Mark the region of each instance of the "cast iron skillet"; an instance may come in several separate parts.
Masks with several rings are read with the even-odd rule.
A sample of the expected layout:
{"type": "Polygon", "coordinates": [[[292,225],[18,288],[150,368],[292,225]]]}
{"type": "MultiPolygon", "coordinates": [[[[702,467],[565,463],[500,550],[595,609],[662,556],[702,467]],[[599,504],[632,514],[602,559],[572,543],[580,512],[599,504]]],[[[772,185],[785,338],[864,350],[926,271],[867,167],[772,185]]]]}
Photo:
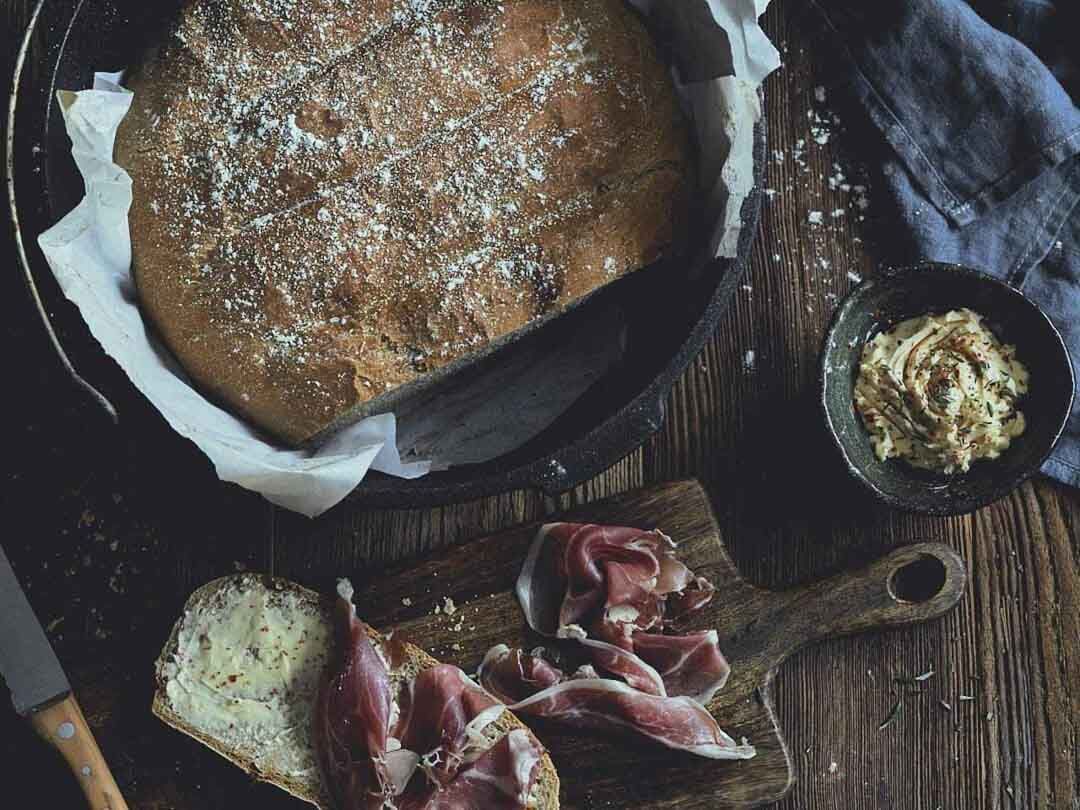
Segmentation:
{"type": "MultiPolygon", "coordinates": [[[[456,467],[410,482],[372,472],[350,497],[351,502],[380,507],[418,507],[468,500],[518,488],[538,488],[550,495],[568,490],[603,471],[638,447],[662,426],[668,392],[712,334],[746,270],[759,219],[765,148],[764,121],[755,130],[755,185],[741,212],[743,225],[736,259],[714,261],[703,269],[687,262],[647,268],[609,287],[570,314],[538,331],[535,340],[557,328],[572,328],[574,319],[595,317],[599,307],[617,307],[626,326],[624,359],[540,434],[518,449],[488,462],[456,467]]],[[[35,243],[37,236],[74,207],[84,192],[70,155],[70,147],[54,97],[56,88],[88,88],[92,69],[119,70],[133,63],[141,47],[169,19],[161,4],[135,0],[39,0],[16,65],[8,142],[9,197],[23,273],[59,358],[75,381],[115,420],[118,416],[110,398],[125,395],[122,375],[100,362],[101,352],[72,307],[64,299],[35,243]],[[93,385],[78,374],[67,349],[81,368],[94,368],[93,385]],[[30,43],[35,43],[36,61],[27,62],[30,43]]]]}

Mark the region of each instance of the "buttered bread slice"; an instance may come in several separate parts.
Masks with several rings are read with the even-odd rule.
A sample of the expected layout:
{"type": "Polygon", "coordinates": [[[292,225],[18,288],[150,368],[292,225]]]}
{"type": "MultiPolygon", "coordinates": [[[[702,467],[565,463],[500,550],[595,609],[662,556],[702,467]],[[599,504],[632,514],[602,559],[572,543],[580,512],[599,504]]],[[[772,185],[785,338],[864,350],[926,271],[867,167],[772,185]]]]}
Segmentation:
{"type": "MultiPolygon", "coordinates": [[[[319,699],[341,650],[336,648],[333,603],[314,592],[287,581],[245,573],[213,581],[192,594],[156,664],[157,688],[152,707],[154,714],[169,725],[203,743],[260,780],[267,781],[324,810],[342,810],[323,774],[314,735],[319,699]]],[[[528,807],[543,810],[558,807],[559,781],[550,759],[530,732],[508,711],[488,713],[474,736],[491,750],[513,731],[513,741],[526,740],[538,750],[539,760],[530,789],[528,807]]],[[[424,672],[447,669],[416,646],[394,640],[390,677],[398,691],[421,679],[424,672]]],[[[370,643],[381,649],[388,644],[379,633],[367,627],[370,643]]],[[[395,717],[401,712],[395,699],[395,717]]]]}

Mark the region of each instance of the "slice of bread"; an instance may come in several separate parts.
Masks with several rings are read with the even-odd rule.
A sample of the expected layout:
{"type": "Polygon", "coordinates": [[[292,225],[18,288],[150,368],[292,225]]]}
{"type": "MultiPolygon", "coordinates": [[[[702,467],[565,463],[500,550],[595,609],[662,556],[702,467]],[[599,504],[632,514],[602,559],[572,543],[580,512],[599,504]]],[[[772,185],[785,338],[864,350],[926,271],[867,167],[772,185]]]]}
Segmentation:
{"type": "MultiPolygon", "coordinates": [[[[323,810],[335,810],[335,804],[323,784],[311,735],[312,713],[334,638],[330,598],[285,580],[245,573],[212,581],[191,595],[155,665],[157,687],[151,711],[166,724],[206,745],[259,780],[266,781],[323,810]]],[[[559,807],[559,778],[546,751],[530,799],[530,809],[553,810],[559,807]]],[[[420,648],[406,643],[405,663],[400,674],[408,677],[439,663],[420,648]]],[[[492,724],[495,740],[513,728],[528,728],[509,711],[492,724]]],[[[369,629],[373,641],[383,640],[377,630],[369,629]]]]}

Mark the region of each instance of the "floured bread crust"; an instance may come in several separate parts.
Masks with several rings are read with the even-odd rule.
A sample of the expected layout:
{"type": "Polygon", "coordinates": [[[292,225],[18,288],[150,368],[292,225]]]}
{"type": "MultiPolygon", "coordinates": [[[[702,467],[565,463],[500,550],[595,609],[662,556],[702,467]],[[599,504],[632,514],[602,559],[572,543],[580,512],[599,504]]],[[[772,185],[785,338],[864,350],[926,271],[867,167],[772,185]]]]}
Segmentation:
{"type": "Polygon", "coordinates": [[[381,395],[483,349],[531,322],[560,311],[605,283],[653,261],[672,242],[688,201],[688,134],[667,74],[643,25],[619,0],[193,0],[170,38],[132,79],[135,103],[118,136],[117,160],[133,174],[135,202],[131,214],[135,275],[144,309],[191,376],[209,393],[289,444],[300,445],[356,415],[381,395]]]}

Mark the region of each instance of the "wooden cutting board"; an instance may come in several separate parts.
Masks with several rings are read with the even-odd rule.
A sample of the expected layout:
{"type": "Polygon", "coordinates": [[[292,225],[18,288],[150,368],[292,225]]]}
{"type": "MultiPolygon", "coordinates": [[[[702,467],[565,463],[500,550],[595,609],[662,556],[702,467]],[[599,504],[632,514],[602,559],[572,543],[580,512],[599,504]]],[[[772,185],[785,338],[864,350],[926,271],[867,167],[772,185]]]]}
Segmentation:
{"type": "MultiPolygon", "coordinates": [[[[865,568],[784,592],[765,591],[742,579],[726,551],[705,492],[696,481],[672,483],[622,495],[572,511],[558,518],[665,530],[679,545],[679,557],[718,586],[715,599],[685,627],[689,630],[716,628],[733,672],[727,684],[709,707],[723,728],[737,739],[745,736],[758,750],[755,759],[720,763],[679,753],[630,739],[564,729],[549,723],[532,723],[549,750],[560,773],[564,808],[747,808],[780,799],[795,781],[791,758],[777,724],[769,686],[779,665],[801,646],[828,638],[884,627],[914,623],[942,615],[958,602],[966,585],[964,561],[945,545],[929,543],[903,547],[865,568]]],[[[356,596],[360,615],[380,629],[392,629],[441,658],[474,673],[485,652],[498,642],[530,649],[545,641],[528,630],[512,589],[537,527],[533,523],[457,547],[401,572],[382,573],[361,585],[356,596]],[[453,600],[453,612],[446,612],[446,598],[453,600]]]]}

